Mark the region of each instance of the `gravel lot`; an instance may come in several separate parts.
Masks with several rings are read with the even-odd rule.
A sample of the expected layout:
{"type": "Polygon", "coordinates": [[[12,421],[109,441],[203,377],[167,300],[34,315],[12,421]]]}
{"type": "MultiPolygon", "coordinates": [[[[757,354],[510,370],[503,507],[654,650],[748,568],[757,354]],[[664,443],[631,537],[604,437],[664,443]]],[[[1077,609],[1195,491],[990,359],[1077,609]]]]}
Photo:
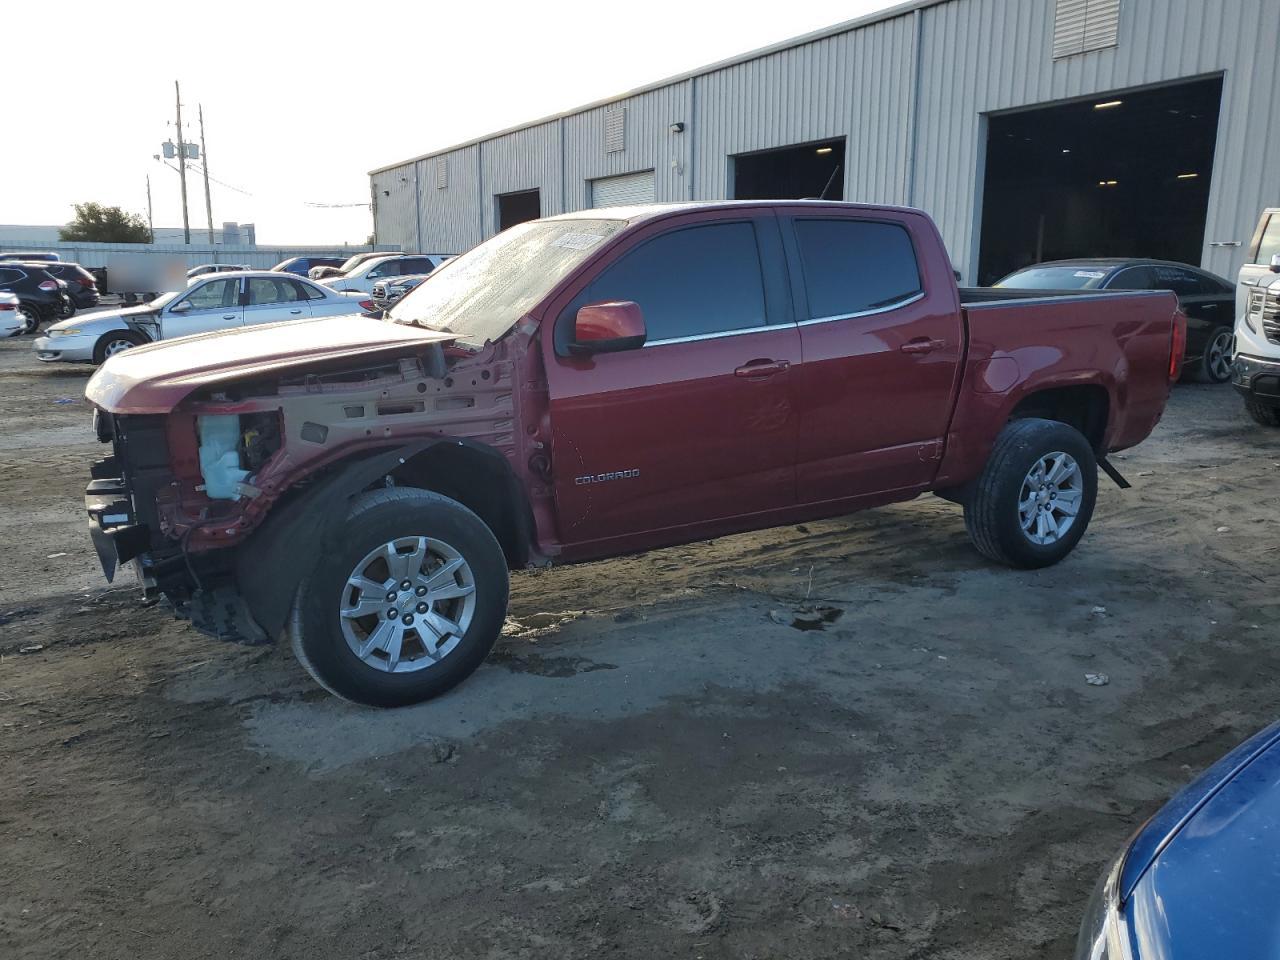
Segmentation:
{"type": "Polygon", "coordinates": [[[1045,958],[1069,956],[1081,909],[1102,863],[1186,779],[1280,712],[1276,545],[1280,540],[1280,433],[1253,426],[1228,387],[1180,386],[1154,438],[1116,461],[1135,489],[1102,488],[1092,528],[1077,552],[1058,568],[1026,574],[992,567],[969,548],[958,508],[932,498],[845,518],[514,578],[510,626],[490,662],[453,694],[420,707],[381,713],[346,705],[313,688],[286,648],[241,649],[201,638],[125,585],[105,586],[83,527],[81,497],[95,444],[81,396],[89,369],[39,366],[26,339],[0,342],[0,533],[7,548],[0,592],[0,957],[44,958],[721,957],[1045,958]],[[796,629],[791,613],[805,601],[832,608],[821,628],[796,629]],[[1087,686],[1085,672],[1108,673],[1109,686],[1087,686]]]}

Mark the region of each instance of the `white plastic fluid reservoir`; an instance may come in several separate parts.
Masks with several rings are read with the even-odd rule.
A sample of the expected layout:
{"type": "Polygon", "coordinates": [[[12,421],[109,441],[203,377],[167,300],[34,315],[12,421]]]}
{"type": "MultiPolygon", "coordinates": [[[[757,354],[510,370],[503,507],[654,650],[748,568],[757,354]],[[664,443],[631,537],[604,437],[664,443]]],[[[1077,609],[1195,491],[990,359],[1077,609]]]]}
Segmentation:
{"type": "Polygon", "coordinates": [[[238,448],[240,436],[239,415],[212,415],[198,417],[199,457],[206,495],[212,499],[236,499],[240,497],[239,484],[249,476],[249,472],[240,467],[238,448]]]}

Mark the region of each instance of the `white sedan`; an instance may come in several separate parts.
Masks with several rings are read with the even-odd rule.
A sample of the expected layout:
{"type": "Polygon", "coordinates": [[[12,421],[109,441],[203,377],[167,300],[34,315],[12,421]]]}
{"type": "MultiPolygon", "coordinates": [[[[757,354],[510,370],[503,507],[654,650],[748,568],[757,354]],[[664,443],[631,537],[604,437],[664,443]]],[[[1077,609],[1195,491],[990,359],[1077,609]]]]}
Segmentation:
{"type": "Polygon", "coordinates": [[[410,275],[428,274],[448,259],[449,255],[407,255],[396,254],[366,260],[345,274],[326,278],[320,282],[336,290],[354,292],[371,293],[375,282],[381,279],[410,275]]]}
{"type": "Polygon", "coordinates": [[[366,312],[374,308],[371,300],[337,292],[296,276],[266,271],[248,271],[230,274],[221,273],[200,278],[185,290],[165,293],[142,306],[119,310],[88,313],[52,325],[33,345],[38,360],[49,361],[101,363],[113,354],[140,344],[229,328],[284,321],[366,312]]]}

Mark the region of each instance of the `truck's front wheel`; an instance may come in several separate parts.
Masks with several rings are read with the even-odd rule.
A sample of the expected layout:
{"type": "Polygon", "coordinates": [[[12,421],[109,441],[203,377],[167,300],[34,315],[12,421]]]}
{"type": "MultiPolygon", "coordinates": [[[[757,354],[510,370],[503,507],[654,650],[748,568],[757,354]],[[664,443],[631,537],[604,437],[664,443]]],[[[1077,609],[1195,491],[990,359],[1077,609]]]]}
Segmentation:
{"type": "Polygon", "coordinates": [[[965,521],[971,539],[983,556],[1010,566],[1029,569],[1044,567],[1059,562],[1074,548],[1086,530],[1094,508],[1097,489],[1097,461],[1087,440],[1069,424],[1041,419],[1024,419],[1009,423],[996,440],[990,458],[965,507],[965,521]]]}
{"type": "Polygon", "coordinates": [[[358,703],[386,707],[416,703],[443,693],[470,675],[482,662],[498,637],[506,615],[508,578],[504,554],[487,525],[462,504],[433,492],[408,488],[389,488],[361,494],[353,503],[336,540],[341,546],[325,553],[299,589],[289,627],[295,655],[317,681],[333,693],[358,703]]]}

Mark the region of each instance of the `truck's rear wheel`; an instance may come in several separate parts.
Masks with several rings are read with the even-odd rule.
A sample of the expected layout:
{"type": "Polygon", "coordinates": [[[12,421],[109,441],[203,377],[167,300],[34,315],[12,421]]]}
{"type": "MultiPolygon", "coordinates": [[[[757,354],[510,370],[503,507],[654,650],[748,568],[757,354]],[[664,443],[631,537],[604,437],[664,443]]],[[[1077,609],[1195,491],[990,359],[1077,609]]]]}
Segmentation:
{"type": "Polygon", "coordinates": [[[409,488],[391,488],[364,493],[354,501],[338,537],[340,548],[325,553],[299,589],[289,627],[295,655],[317,681],[333,693],[358,703],[387,707],[415,703],[443,693],[470,675],[483,661],[499,635],[505,617],[508,595],[507,567],[501,548],[486,524],[462,504],[433,492],[409,488]]]}
{"type": "Polygon", "coordinates": [[[1280,407],[1275,407],[1263,404],[1253,399],[1245,399],[1245,406],[1246,410],[1254,421],[1260,425],[1274,427],[1280,426],[1280,407]]]}
{"type": "Polygon", "coordinates": [[[1031,569],[1053,565],[1070,553],[1086,530],[1094,508],[1097,489],[1097,461],[1087,440],[1070,425],[1044,419],[1024,419],[1009,423],[996,440],[990,457],[965,506],[965,522],[971,539],[983,556],[1013,567],[1031,569]]]}

